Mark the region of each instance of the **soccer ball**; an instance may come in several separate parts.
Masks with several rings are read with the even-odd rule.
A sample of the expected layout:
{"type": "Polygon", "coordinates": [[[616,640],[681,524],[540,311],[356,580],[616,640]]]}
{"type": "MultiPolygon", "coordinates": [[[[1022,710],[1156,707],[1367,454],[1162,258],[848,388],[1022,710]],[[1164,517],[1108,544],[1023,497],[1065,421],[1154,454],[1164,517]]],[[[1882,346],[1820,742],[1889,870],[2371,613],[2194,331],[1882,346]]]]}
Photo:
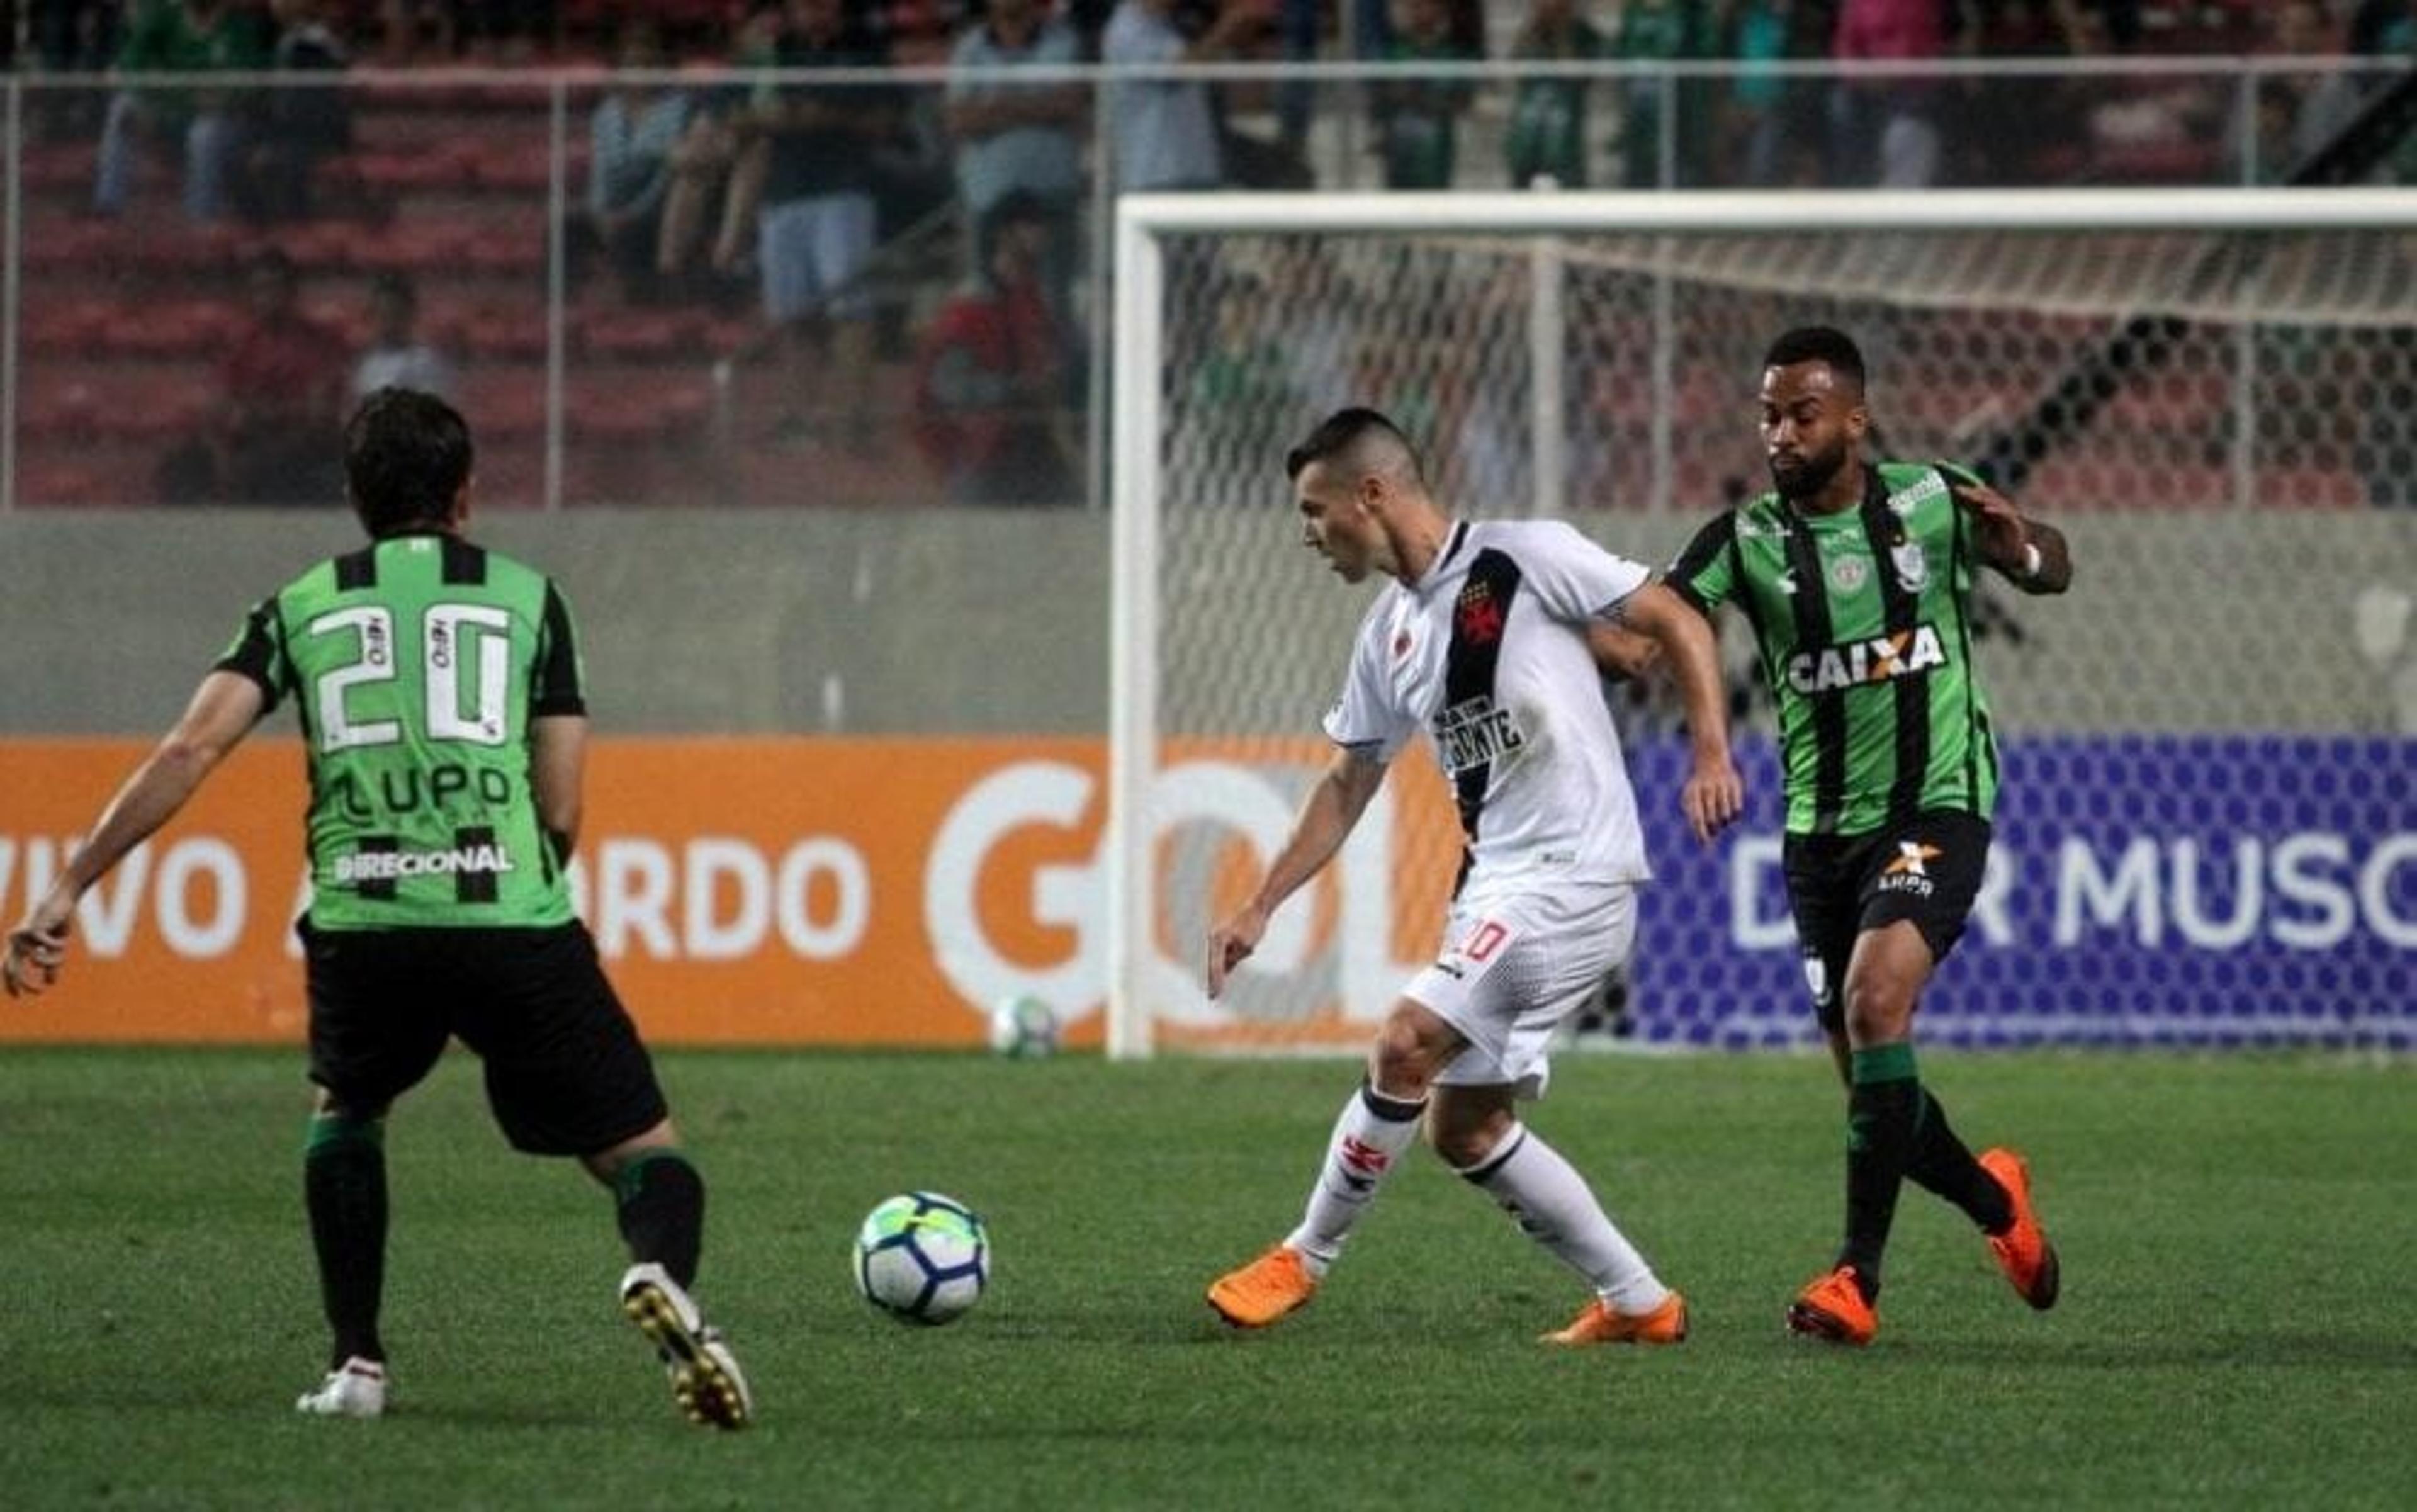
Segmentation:
{"type": "Polygon", "coordinates": [[[892,1196],[874,1207],[864,1220],[856,1241],[852,1266],[859,1288],[869,1303],[903,1321],[923,1324],[945,1324],[968,1310],[981,1295],[989,1279],[990,1245],[982,1220],[969,1208],[949,1197],[920,1191],[892,1196]]]}
{"type": "Polygon", "coordinates": [[[1040,999],[1028,996],[1014,996],[1001,1000],[992,1011],[989,1022],[989,1039],[992,1048],[1000,1055],[1014,1058],[1040,1058],[1053,1053],[1059,1044],[1060,1027],[1054,1010],[1040,999]]]}

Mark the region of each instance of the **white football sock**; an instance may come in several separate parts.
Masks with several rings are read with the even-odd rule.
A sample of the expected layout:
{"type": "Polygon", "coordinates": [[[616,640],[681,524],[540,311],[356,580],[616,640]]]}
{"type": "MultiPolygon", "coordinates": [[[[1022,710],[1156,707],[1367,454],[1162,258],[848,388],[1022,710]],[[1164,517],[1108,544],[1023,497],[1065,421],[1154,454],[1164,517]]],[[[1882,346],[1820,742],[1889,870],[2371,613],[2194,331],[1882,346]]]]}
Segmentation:
{"type": "Polygon", "coordinates": [[[1415,1140],[1425,1101],[1406,1102],[1388,1097],[1364,1085],[1347,1102],[1337,1120],[1300,1225],[1283,1243],[1301,1254],[1313,1276],[1322,1276],[1398,1156],[1415,1140]]]}
{"type": "Polygon", "coordinates": [[[1516,1122],[1485,1162],[1459,1173],[1492,1195],[1524,1232],[1585,1276],[1606,1304],[1621,1313],[1640,1314],[1658,1306],[1669,1293],[1644,1259],[1611,1220],[1582,1176],[1560,1153],[1516,1122]]]}

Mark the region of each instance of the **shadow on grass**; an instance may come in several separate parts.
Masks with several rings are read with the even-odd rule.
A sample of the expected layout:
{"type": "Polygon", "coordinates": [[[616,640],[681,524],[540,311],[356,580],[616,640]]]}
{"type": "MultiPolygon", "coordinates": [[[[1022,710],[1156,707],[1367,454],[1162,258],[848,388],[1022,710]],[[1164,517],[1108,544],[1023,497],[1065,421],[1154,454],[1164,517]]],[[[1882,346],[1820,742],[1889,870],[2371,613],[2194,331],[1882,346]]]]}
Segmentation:
{"type": "MultiPolygon", "coordinates": [[[[1981,1340],[1972,1338],[1884,1338],[1872,1353],[1875,1358],[1897,1357],[1908,1364],[1973,1366],[2045,1370],[2065,1369],[2123,1370],[2188,1367],[2318,1368],[2369,1367],[2401,1371],[2417,1370],[2417,1343],[2353,1334],[2229,1331],[2188,1337],[2083,1340],[2062,1337],[1981,1340]]],[[[1804,1346],[1807,1355],[1824,1352],[1817,1347],[1804,1346]]],[[[1828,1351],[1851,1359],[1855,1352],[1828,1351]]]]}

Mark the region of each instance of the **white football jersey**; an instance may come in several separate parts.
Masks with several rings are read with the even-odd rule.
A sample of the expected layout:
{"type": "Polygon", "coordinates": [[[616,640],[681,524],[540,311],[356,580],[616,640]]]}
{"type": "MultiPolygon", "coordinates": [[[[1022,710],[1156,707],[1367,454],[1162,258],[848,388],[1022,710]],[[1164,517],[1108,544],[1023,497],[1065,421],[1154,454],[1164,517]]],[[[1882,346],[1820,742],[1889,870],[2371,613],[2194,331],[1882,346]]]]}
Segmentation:
{"type": "Polygon", "coordinates": [[[1467,849],[1459,891],[1546,870],[1587,882],[1639,882],[1650,877],[1622,751],[1584,634],[1588,621],[1605,616],[1650,579],[1647,566],[1606,552],[1562,521],[1455,522],[1438,557],[1415,586],[1389,583],[1362,619],[1342,695],[1323,722],[1327,735],[1345,746],[1376,749],[1389,761],[1414,730],[1424,728],[1457,800],[1467,849]]]}

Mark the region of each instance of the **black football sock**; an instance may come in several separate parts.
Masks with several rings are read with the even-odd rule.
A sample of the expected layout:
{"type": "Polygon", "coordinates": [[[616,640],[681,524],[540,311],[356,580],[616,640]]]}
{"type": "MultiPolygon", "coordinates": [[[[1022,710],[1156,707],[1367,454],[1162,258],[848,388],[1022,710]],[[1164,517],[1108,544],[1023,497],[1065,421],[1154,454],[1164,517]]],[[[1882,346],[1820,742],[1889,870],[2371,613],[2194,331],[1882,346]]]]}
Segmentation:
{"type": "Polygon", "coordinates": [[[324,1309],[333,1334],[331,1369],[352,1356],[383,1362],[385,1353],[378,1331],[388,1210],[388,1189],[382,1144],[383,1122],[321,1115],[311,1121],[305,1153],[306,1204],[317,1260],[324,1309]]]}
{"type": "Polygon", "coordinates": [[[616,1177],[618,1225],[634,1261],[659,1263],[683,1290],[692,1286],[700,1260],[706,1193],[701,1176],[679,1152],[665,1149],[644,1152],[623,1166],[616,1177]]]}
{"type": "Polygon", "coordinates": [[[1847,1231],[1837,1263],[1853,1266],[1866,1301],[1876,1299],[1880,1286],[1881,1265],[1900,1187],[1911,1153],[1922,1097],[1912,1045],[1902,1042],[1855,1050],[1851,1056],[1847,1183],[1847,1231]]]}
{"type": "Polygon", "coordinates": [[[1922,1187],[1953,1202],[1988,1234],[2001,1233],[2013,1223],[2013,1207],[2004,1188],[1979,1163],[1953,1130],[1941,1104],[1924,1089],[1912,1154],[1906,1170],[1907,1177],[1922,1187]]]}

